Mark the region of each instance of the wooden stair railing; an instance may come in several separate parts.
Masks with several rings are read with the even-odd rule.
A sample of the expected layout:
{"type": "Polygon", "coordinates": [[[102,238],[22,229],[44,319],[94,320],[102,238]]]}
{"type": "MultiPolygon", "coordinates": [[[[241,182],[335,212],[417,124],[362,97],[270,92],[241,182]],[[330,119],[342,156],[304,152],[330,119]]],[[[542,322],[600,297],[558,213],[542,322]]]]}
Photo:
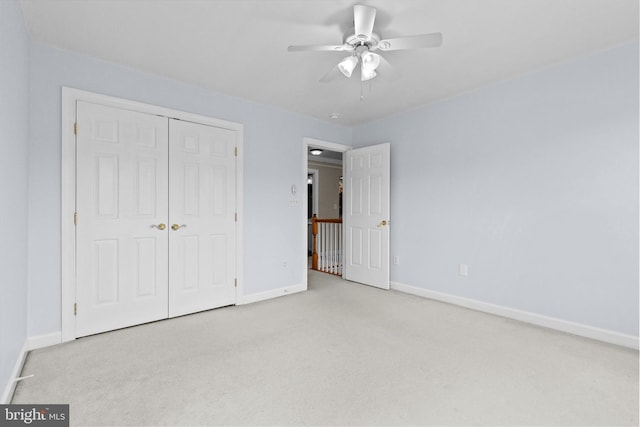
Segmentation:
{"type": "Polygon", "coordinates": [[[316,213],[312,217],[313,252],[312,253],[312,269],[339,276],[342,276],[342,219],[318,219],[316,213]]]}

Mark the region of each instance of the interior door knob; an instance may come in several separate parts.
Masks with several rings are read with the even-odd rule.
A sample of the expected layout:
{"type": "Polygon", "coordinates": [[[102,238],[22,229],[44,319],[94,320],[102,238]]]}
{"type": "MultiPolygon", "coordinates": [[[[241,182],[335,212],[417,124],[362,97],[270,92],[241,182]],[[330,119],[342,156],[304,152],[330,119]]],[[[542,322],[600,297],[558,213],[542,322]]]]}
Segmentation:
{"type": "Polygon", "coordinates": [[[167,226],[163,223],[159,223],[161,224],[155,225],[155,224],[150,227],[155,228],[156,228],[160,230],[164,230],[166,227],[167,226]]]}
{"type": "Polygon", "coordinates": [[[186,224],[179,225],[177,224],[173,224],[171,227],[173,231],[176,231],[180,229],[181,228],[187,227],[186,226],[186,224]]]}

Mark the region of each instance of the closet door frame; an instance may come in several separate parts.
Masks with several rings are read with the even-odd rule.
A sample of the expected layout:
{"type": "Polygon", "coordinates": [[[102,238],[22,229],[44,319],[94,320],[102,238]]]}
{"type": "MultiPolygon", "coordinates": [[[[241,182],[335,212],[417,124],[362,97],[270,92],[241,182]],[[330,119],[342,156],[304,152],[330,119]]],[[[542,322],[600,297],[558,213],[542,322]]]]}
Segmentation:
{"type": "MultiPolygon", "coordinates": [[[[238,123],[128,100],[67,87],[62,87],[61,161],[61,342],[72,341],[77,337],[75,325],[76,281],[76,231],[75,227],[76,197],[76,137],[75,133],[76,113],[76,105],[79,100],[122,109],[187,121],[228,129],[236,132],[237,140],[236,177],[236,248],[235,252],[237,285],[236,294],[236,302],[241,299],[243,286],[242,231],[243,205],[243,125],[238,123]]],[[[83,220],[79,216],[78,221],[83,220]]]]}

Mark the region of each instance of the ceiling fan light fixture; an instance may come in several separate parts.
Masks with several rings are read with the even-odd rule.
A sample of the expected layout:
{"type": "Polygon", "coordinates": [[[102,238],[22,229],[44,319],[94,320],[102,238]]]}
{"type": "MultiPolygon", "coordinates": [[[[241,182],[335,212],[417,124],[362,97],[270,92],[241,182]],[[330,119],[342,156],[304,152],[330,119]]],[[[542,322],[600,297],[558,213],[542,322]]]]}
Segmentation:
{"type": "Polygon", "coordinates": [[[364,52],[361,57],[362,63],[362,68],[368,71],[375,71],[380,64],[381,60],[379,55],[374,53],[368,52],[364,52]]]}
{"type": "Polygon", "coordinates": [[[373,70],[368,70],[363,67],[361,69],[361,80],[362,82],[370,80],[376,77],[377,73],[373,70]]]}
{"type": "Polygon", "coordinates": [[[338,68],[343,75],[348,78],[351,77],[353,71],[357,65],[358,61],[356,57],[354,56],[350,56],[345,58],[338,64],[338,68]]]}

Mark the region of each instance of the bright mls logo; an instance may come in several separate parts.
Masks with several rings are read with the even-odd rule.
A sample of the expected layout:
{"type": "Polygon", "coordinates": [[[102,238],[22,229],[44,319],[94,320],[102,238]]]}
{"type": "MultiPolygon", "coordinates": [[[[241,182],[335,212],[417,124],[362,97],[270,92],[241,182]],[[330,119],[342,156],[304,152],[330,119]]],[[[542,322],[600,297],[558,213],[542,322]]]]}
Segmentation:
{"type": "Polygon", "coordinates": [[[69,405],[55,404],[50,405],[0,405],[0,427],[9,426],[53,426],[58,427],[69,426],[69,405]]]}

